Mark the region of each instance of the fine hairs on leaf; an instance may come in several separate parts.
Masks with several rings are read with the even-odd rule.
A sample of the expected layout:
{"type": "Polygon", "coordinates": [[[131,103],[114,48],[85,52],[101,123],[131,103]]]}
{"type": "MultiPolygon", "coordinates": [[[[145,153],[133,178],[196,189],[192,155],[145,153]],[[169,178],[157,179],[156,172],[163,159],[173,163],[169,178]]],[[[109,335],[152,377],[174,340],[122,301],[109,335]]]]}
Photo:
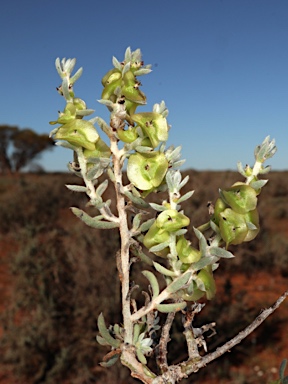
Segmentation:
{"type": "MultiPolygon", "coordinates": [[[[107,107],[110,114],[110,120],[106,123],[100,116],[85,120],[93,111],[87,108],[84,100],[75,97],[73,87],[82,73],[82,68],[72,75],[76,59],[57,59],[55,65],[63,84],[57,89],[66,101],[66,108],[51,125],[60,125],[52,130],[51,135],[58,144],[74,152],[74,160],[68,168],[83,180],[83,185],[67,185],[68,189],[75,192],[84,192],[88,196],[90,209],[96,211],[92,216],[80,208],[71,208],[73,213],[86,225],[98,229],[107,229],[117,228],[120,237],[119,250],[116,255],[116,265],[121,289],[122,323],[106,325],[103,313],[99,314],[97,342],[110,350],[99,364],[111,370],[117,359],[130,370],[131,376],[146,384],[173,384],[179,382],[225,353],[255,330],[285,299],[288,293],[284,293],[273,306],[263,312],[245,329],[214,352],[208,352],[204,332],[214,327],[217,321],[194,328],[194,318],[200,319],[204,301],[212,300],[217,294],[215,273],[221,273],[221,260],[236,257],[231,251],[230,247],[253,241],[260,231],[258,201],[267,181],[258,177],[271,169],[263,164],[276,153],[275,141],[268,136],[254,149],[255,162],[252,167],[238,163],[239,181],[224,190],[220,184],[218,199],[209,205],[209,220],[203,218],[204,223],[196,228],[181,205],[193,198],[193,191],[184,191],[189,176],[183,178],[179,168],[185,162],[181,158],[181,147],[165,147],[169,136],[168,110],[164,101],[154,105],[152,112],[142,111],[148,101],[138,77],[151,73],[151,65],[144,65],[140,49],[133,51],[128,46],[122,60],[112,57],[113,66],[102,78],[103,91],[98,97],[101,108],[107,107]],[[168,343],[171,337],[172,323],[182,314],[183,350],[188,350],[188,357],[179,363],[169,365],[168,343]],[[109,185],[113,186],[114,199],[105,200],[105,192],[109,185]],[[148,366],[158,367],[153,371],[147,366],[153,358],[155,363],[148,366]],[[134,269],[143,272],[134,276],[134,269]],[[142,287],[143,275],[147,284],[142,287]],[[102,131],[97,132],[96,122],[102,131]]],[[[282,365],[280,372],[282,381],[286,381],[282,365]]],[[[108,254],[110,264],[114,259],[108,254]]]]}

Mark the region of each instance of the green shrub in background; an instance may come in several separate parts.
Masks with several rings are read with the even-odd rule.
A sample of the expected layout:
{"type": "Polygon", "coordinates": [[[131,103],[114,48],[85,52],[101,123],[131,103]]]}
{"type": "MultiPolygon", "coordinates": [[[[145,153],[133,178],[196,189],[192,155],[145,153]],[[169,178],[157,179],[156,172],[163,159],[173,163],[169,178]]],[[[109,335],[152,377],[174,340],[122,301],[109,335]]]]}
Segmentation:
{"type": "MultiPolygon", "coordinates": [[[[102,78],[103,90],[100,101],[111,112],[109,125],[100,116],[87,120],[83,118],[95,112],[86,108],[85,102],[74,94],[74,84],[81,74],[82,68],[72,75],[76,59],[56,60],[56,68],[63,82],[57,91],[67,100],[65,108],[51,124],[58,125],[51,133],[58,144],[74,151],[74,160],[69,165],[69,169],[84,180],[84,185],[66,185],[71,191],[88,194],[90,204],[98,214],[92,215],[79,208],[72,208],[72,212],[90,227],[100,229],[119,229],[120,248],[116,255],[116,264],[121,287],[122,320],[107,327],[102,312],[98,318],[98,343],[109,348],[100,365],[110,367],[119,359],[131,372],[132,376],[146,384],[175,383],[187,377],[226,352],[248,335],[276,309],[287,296],[287,292],[270,308],[264,311],[243,331],[212,353],[207,353],[205,333],[214,332],[215,322],[195,328],[193,324],[204,305],[200,299],[213,299],[216,294],[214,275],[221,259],[234,257],[229,247],[252,241],[259,233],[258,197],[268,180],[259,179],[259,175],[266,174],[270,169],[262,164],[276,152],[275,142],[268,137],[255,150],[255,162],[254,167],[238,165],[241,180],[220,191],[217,200],[209,206],[210,219],[193,230],[196,240],[193,244],[188,240],[187,228],[191,221],[180,205],[192,197],[194,191],[180,192],[188,181],[187,177],[183,178],[178,168],[184,163],[180,156],[180,148],[166,147],[170,127],[167,121],[168,111],[164,102],[155,104],[151,112],[138,112],[138,108],[146,104],[146,96],[140,89],[138,77],[149,73],[151,68],[142,62],[140,49],[133,52],[128,48],[121,63],[113,56],[113,68],[102,78]],[[183,333],[188,357],[180,363],[170,365],[167,353],[171,327],[177,314],[182,314],[183,333]],[[148,284],[141,294],[138,284],[130,278],[137,262],[141,263],[140,269],[148,284]],[[159,204],[152,201],[151,197],[156,192],[167,192],[166,197],[159,204]],[[114,199],[106,199],[104,194],[110,182],[114,187],[114,199]],[[107,142],[101,138],[94,126],[96,122],[106,136],[107,142]],[[128,183],[123,180],[123,166],[127,166],[128,183]],[[97,182],[104,173],[108,177],[103,181],[97,182]],[[112,209],[112,200],[117,205],[112,209]]],[[[115,269],[113,263],[109,261],[111,269],[115,269]]]]}

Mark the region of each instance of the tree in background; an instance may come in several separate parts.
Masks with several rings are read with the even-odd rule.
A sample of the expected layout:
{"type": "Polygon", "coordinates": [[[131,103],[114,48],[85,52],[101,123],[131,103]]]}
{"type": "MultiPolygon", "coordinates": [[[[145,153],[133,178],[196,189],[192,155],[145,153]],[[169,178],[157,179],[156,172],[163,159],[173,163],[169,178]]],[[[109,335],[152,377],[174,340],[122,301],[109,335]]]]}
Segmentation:
{"type": "Polygon", "coordinates": [[[46,134],[39,134],[32,130],[27,128],[22,130],[15,126],[1,125],[0,128],[0,172],[5,173],[19,172],[22,169],[28,165],[45,150],[52,148],[54,141],[46,134]]]}

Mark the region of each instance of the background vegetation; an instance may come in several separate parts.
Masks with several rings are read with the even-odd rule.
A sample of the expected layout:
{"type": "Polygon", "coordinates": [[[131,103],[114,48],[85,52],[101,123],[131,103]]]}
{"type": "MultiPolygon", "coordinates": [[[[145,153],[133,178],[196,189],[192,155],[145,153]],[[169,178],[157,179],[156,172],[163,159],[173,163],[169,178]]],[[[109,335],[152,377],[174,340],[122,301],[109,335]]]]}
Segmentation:
{"type": "MultiPolygon", "coordinates": [[[[18,174],[20,175],[0,175],[0,272],[2,277],[1,294],[1,323],[0,358],[2,379],[11,384],[16,382],[36,384],[70,383],[75,384],[102,383],[137,383],[121,365],[106,369],[99,366],[104,349],[95,342],[97,316],[102,310],[108,322],[121,322],[119,287],[114,259],[118,246],[118,235],[116,230],[103,232],[89,228],[76,219],[69,209],[72,205],[87,210],[85,197],[67,190],[64,184],[75,184],[76,177],[68,174],[18,174]]],[[[256,240],[237,248],[235,260],[222,260],[222,267],[216,278],[219,293],[205,308],[198,318],[199,326],[217,319],[217,335],[208,340],[208,350],[216,348],[247,325],[264,307],[268,307],[287,288],[288,266],[288,172],[272,172],[260,198],[259,209],[261,220],[261,231],[256,240]]],[[[288,354],[286,343],[287,335],[288,305],[284,303],[279,312],[275,314],[251,337],[233,351],[190,378],[187,382],[216,383],[254,383],[265,382],[276,375],[273,371],[288,354]]],[[[229,171],[217,172],[198,172],[189,170],[190,181],[185,188],[195,190],[194,196],[183,205],[185,212],[191,219],[191,228],[203,222],[203,217],[208,217],[207,201],[216,201],[219,186],[226,188],[240,178],[238,174],[229,171]]],[[[182,336],[178,333],[176,323],[176,334],[169,345],[175,362],[187,352],[178,348],[177,343],[182,336]]],[[[108,189],[107,196],[112,198],[112,191],[108,189]]]]}

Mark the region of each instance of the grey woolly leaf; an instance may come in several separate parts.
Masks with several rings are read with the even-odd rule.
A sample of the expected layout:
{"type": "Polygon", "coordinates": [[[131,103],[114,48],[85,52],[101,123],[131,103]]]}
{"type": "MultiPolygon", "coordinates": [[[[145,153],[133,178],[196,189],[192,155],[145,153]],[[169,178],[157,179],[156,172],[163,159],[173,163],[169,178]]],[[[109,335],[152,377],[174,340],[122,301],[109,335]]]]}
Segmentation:
{"type": "Polygon", "coordinates": [[[145,270],[146,271],[142,271],[142,273],[148,280],[152,289],[152,299],[155,299],[159,294],[159,285],[156,277],[152,272],[145,270]]]}
{"type": "Polygon", "coordinates": [[[67,77],[64,77],[62,83],[62,89],[63,95],[68,102],[71,98],[69,91],[69,86],[67,77]]]}
{"type": "Polygon", "coordinates": [[[209,223],[211,228],[214,232],[218,234],[219,232],[220,234],[220,230],[218,226],[217,226],[211,219],[209,223]]]}
{"type": "Polygon", "coordinates": [[[218,261],[218,257],[212,256],[204,256],[206,257],[202,257],[198,262],[192,264],[191,266],[195,272],[202,269],[208,265],[211,265],[218,261]]]}
{"type": "Polygon", "coordinates": [[[210,255],[213,256],[223,258],[231,258],[235,257],[232,253],[228,251],[223,248],[217,247],[210,247],[209,250],[210,255]]]}
{"type": "Polygon", "coordinates": [[[85,109],[83,110],[77,110],[77,116],[82,116],[82,117],[90,115],[94,113],[96,111],[92,109],[85,109]]]}
{"type": "Polygon", "coordinates": [[[133,345],[137,345],[136,344],[139,338],[140,333],[142,329],[142,324],[138,323],[136,323],[135,325],[134,323],[133,334],[133,345]]]}
{"type": "Polygon", "coordinates": [[[103,131],[109,136],[111,133],[111,127],[100,117],[95,117],[95,120],[99,126],[102,130],[103,131]]]}
{"type": "Polygon", "coordinates": [[[198,229],[194,227],[193,229],[195,234],[197,237],[199,241],[199,247],[202,253],[204,254],[206,253],[207,245],[207,241],[205,237],[198,229]]]}
{"type": "MultiPolygon", "coordinates": [[[[165,101],[162,100],[159,104],[157,103],[153,105],[153,112],[155,112],[161,114],[164,118],[168,116],[169,112],[166,106],[165,101]]],[[[149,68],[151,67],[149,66],[148,66],[149,68]]]]}
{"type": "Polygon", "coordinates": [[[58,127],[54,128],[54,129],[50,131],[49,135],[50,139],[54,134],[56,134],[59,128],[60,127],[58,127]]]}
{"type": "Polygon", "coordinates": [[[147,360],[142,352],[138,347],[136,350],[136,354],[138,359],[140,362],[141,363],[145,365],[147,364],[147,360]]]}
{"type": "Polygon", "coordinates": [[[271,170],[271,166],[266,166],[265,168],[261,169],[259,173],[262,174],[266,174],[270,172],[271,170]]]}
{"type": "Polygon", "coordinates": [[[113,183],[116,181],[114,173],[112,169],[110,168],[107,169],[107,174],[110,179],[113,183]]]}
{"type": "Polygon", "coordinates": [[[156,308],[159,312],[166,313],[177,312],[181,310],[185,309],[186,305],[187,305],[186,302],[182,302],[180,303],[162,304],[158,304],[157,303],[156,308]]]}
{"type": "Polygon", "coordinates": [[[188,192],[182,196],[178,199],[177,203],[180,203],[189,199],[194,193],[194,191],[190,191],[188,192]]]}
{"type": "Polygon", "coordinates": [[[246,177],[246,175],[245,171],[241,162],[238,162],[237,165],[237,169],[240,174],[245,177],[246,177]]]}
{"type": "Polygon", "coordinates": [[[109,360],[102,362],[100,362],[100,365],[103,367],[107,368],[112,366],[118,361],[120,354],[119,352],[119,354],[115,354],[109,358],[109,360]]]}
{"type": "Polygon", "coordinates": [[[286,368],[287,360],[288,359],[283,359],[280,366],[279,371],[279,375],[282,381],[284,378],[284,373],[286,368]]]}
{"type": "Polygon", "coordinates": [[[256,190],[260,189],[267,184],[268,180],[261,179],[263,180],[258,180],[250,183],[250,186],[256,190]]]}
{"type": "Polygon", "coordinates": [[[99,331],[102,337],[106,340],[108,344],[115,348],[119,347],[121,343],[120,340],[117,340],[112,337],[109,331],[106,326],[103,314],[101,312],[99,316],[98,315],[98,319],[97,323],[99,331]]]}
{"type": "Polygon", "coordinates": [[[86,175],[88,180],[93,181],[91,180],[96,179],[98,178],[103,174],[104,170],[104,169],[97,164],[93,166],[88,170],[88,171],[86,175]]]}
{"type": "Polygon", "coordinates": [[[170,242],[171,241],[166,241],[168,242],[164,242],[156,245],[150,248],[149,251],[153,253],[156,252],[158,252],[164,249],[169,246],[170,242]]]}
{"type": "Polygon", "coordinates": [[[63,147],[68,149],[75,150],[76,148],[76,147],[69,143],[65,141],[57,141],[55,144],[55,145],[63,147]]]}
{"type": "Polygon", "coordinates": [[[112,101],[104,99],[101,99],[97,100],[99,103],[104,105],[112,109],[113,109],[113,107],[114,103],[112,101]]]}
{"type": "Polygon", "coordinates": [[[131,48],[129,47],[127,47],[124,55],[124,60],[127,62],[131,61],[131,48]]]}
{"type": "Polygon", "coordinates": [[[250,230],[257,230],[258,229],[256,225],[251,222],[246,222],[247,228],[250,230]]]}
{"type": "Polygon", "coordinates": [[[180,183],[179,185],[179,189],[183,188],[183,186],[185,186],[189,180],[189,176],[187,175],[180,183]]]}
{"type": "Polygon", "coordinates": [[[108,167],[111,161],[111,159],[106,157],[88,157],[87,160],[88,163],[92,163],[99,166],[100,168],[105,169],[108,167]]]}
{"type": "Polygon", "coordinates": [[[74,58],[72,59],[67,59],[66,63],[65,64],[65,69],[66,73],[70,75],[72,72],[74,68],[76,63],[76,59],[74,58]]]}
{"type": "Polygon", "coordinates": [[[153,148],[151,147],[146,146],[142,146],[138,145],[140,146],[136,146],[136,148],[135,148],[137,152],[142,153],[149,153],[153,152],[153,148]]]}
{"type": "Polygon", "coordinates": [[[143,223],[142,224],[140,227],[140,231],[143,232],[144,232],[148,231],[153,223],[154,223],[155,219],[153,218],[154,219],[150,219],[143,223]]]}
{"type": "Polygon", "coordinates": [[[166,289],[169,293],[174,293],[178,291],[186,285],[190,278],[192,273],[190,272],[186,272],[188,273],[185,273],[181,276],[177,278],[171,283],[169,285],[166,289]]]}
{"type": "Polygon", "coordinates": [[[73,173],[75,175],[81,178],[83,178],[82,173],[81,175],[81,170],[75,169],[71,163],[68,163],[67,166],[69,171],[73,173]]]}
{"type": "Polygon", "coordinates": [[[83,72],[83,68],[81,66],[76,72],[70,79],[70,83],[73,84],[79,79],[83,72]]]}
{"type": "Polygon", "coordinates": [[[108,180],[106,179],[97,187],[96,192],[96,193],[98,196],[102,196],[102,195],[106,190],[108,186],[108,180]]]}
{"type": "Polygon", "coordinates": [[[185,234],[189,231],[188,230],[184,228],[182,229],[181,229],[173,233],[175,236],[180,236],[185,234]]]}
{"type": "Polygon", "coordinates": [[[121,64],[116,57],[113,56],[112,61],[113,66],[121,71],[122,71],[122,66],[121,64]]]}
{"type": "Polygon", "coordinates": [[[157,262],[153,262],[153,265],[157,271],[163,275],[168,276],[174,277],[177,276],[177,273],[173,271],[169,270],[158,263],[157,262]]]}
{"type": "Polygon", "coordinates": [[[153,71],[149,68],[141,68],[137,70],[134,73],[135,76],[139,76],[148,74],[153,71]]]}
{"type": "Polygon", "coordinates": [[[177,161],[180,160],[181,154],[181,146],[179,146],[175,148],[172,146],[171,146],[165,151],[165,155],[168,161],[173,164],[177,161]]]}
{"type": "Polygon", "coordinates": [[[107,346],[110,345],[104,338],[98,335],[96,337],[97,342],[101,345],[103,346],[107,346]]]}
{"type": "Polygon", "coordinates": [[[124,74],[130,70],[131,64],[130,62],[131,61],[127,62],[124,66],[122,70],[122,76],[124,76],[124,74]]]}
{"type": "Polygon", "coordinates": [[[135,231],[139,229],[141,223],[142,213],[138,213],[138,215],[137,213],[133,219],[132,223],[132,227],[134,230],[135,231]]]}
{"type": "Polygon", "coordinates": [[[60,60],[59,56],[58,58],[56,58],[55,62],[55,66],[58,73],[61,79],[65,78],[64,77],[60,61],[60,60]]]}
{"type": "Polygon", "coordinates": [[[196,277],[195,280],[197,288],[204,292],[206,291],[206,289],[204,283],[201,278],[196,277]]]}
{"type": "Polygon", "coordinates": [[[161,212],[167,210],[167,208],[162,205],[160,205],[155,203],[151,203],[149,204],[151,208],[152,208],[156,211],[161,212]]]}
{"type": "Polygon", "coordinates": [[[185,159],[181,160],[180,160],[176,162],[172,163],[172,169],[176,169],[177,167],[177,169],[181,167],[186,161],[185,159]]]}
{"type": "Polygon", "coordinates": [[[87,190],[87,187],[78,185],[66,185],[68,184],[64,185],[70,190],[74,192],[85,192],[86,194],[87,190]]]}
{"type": "Polygon", "coordinates": [[[132,202],[138,206],[140,206],[144,208],[148,208],[149,206],[149,205],[146,201],[139,197],[135,196],[129,191],[126,190],[124,193],[124,195],[128,197],[132,202]]]}
{"type": "Polygon", "coordinates": [[[101,221],[101,216],[92,217],[82,210],[78,208],[72,207],[71,209],[74,214],[79,218],[87,225],[94,228],[103,229],[110,229],[115,228],[120,226],[117,222],[101,221]]]}
{"type": "Polygon", "coordinates": [[[166,174],[166,181],[169,191],[172,191],[174,189],[174,185],[173,180],[171,169],[169,169],[166,174]]]}
{"type": "Polygon", "coordinates": [[[131,53],[131,61],[136,62],[141,61],[142,53],[141,55],[141,51],[138,47],[136,50],[131,53]]]}
{"type": "Polygon", "coordinates": [[[180,171],[176,170],[177,171],[173,170],[169,170],[170,175],[169,176],[171,175],[172,182],[174,187],[177,186],[178,191],[180,189],[180,185],[182,177],[180,171]]]}

